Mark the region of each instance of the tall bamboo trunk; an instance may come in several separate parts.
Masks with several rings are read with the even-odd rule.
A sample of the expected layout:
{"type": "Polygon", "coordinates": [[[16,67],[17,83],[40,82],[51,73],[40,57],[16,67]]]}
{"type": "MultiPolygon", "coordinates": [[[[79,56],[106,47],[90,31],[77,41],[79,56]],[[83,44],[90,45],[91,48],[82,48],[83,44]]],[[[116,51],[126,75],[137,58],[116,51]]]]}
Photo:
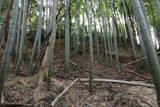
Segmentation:
{"type": "Polygon", "coordinates": [[[49,44],[46,49],[45,53],[42,63],[41,73],[40,71],[39,75],[39,84],[43,83],[46,79],[48,83],[50,86],[51,78],[52,71],[53,65],[52,67],[53,61],[53,56],[55,44],[56,34],[56,20],[57,6],[58,0],[54,0],[53,2],[53,6],[52,10],[53,8],[52,13],[53,11],[52,15],[53,14],[52,20],[53,19],[52,31],[51,36],[49,39],[49,44]]]}
{"type": "MultiPolygon", "coordinates": [[[[37,53],[38,57],[36,58],[39,58],[41,50],[41,36],[42,22],[42,0],[39,0],[39,11],[38,22],[38,26],[35,39],[34,44],[32,49],[31,58],[30,58],[28,70],[29,74],[32,74],[32,69],[33,59],[36,52],[36,48],[38,47],[38,55],[37,53]]],[[[38,65],[37,67],[39,67],[38,65]]]]}
{"type": "MultiPolygon", "coordinates": [[[[129,23],[128,17],[129,17],[126,5],[125,6],[125,1],[123,0],[123,3],[124,13],[126,17],[125,18],[126,24],[129,29],[128,28],[129,34],[130,39],[133,52],[133,56],[134,56],[136,60],[137,58],[136,50],[135,47],[135,43],[133,35],[134,36],[135,36],[134,32],[131,28],[131,23],[129,23]]],[[[131,22],[131,19],[130,20],[131,22]]],[[[134,28],[133,27],[133,29],[134,29],[134,28]]]]}
{"type": "Polygon", "coordinates": [[[24,47],[25,43],[24,45],[25,41],[24,43],[27,29],[27,18],[28,4],[29,0],[24,0],[23,16],[22,21],[22,30],[21,37],[20,41],[21,39],[20,44],[18,58],[16,66],[16,74],[18,74],[20,70],[21,62],[22,64],[23,52],[24,47]]]}
{"type": "MultiPolygon", "coordinates": [[[[65,21],[65,71],[67,72],[69,69],[69,64],[70,60],[69,62],[70,58],[70,20],[69,11],[66,12],[65,21]]],[[[69,7],[70,0],[65,0],[66,8],[67,10],[69,7]]]]}
{"type": "Polygon", "coordinates": [[[79,45],[80,31],[80,23],[79,12],[80,14],[79,5],[78,7],[79,0],[76,0],[76,8],[75,12],[76,16],[75,19],[76,17],[76,22],[77,32],[75,36],[75,42],[74,40],[75,44],[75,48],[77,48],[75,50],[78,54],[79,49],[79,45]]]}
{"type": "Polygon", "coordinates": [[[156,88],[157,96],[158,105],[160,106],[160,77],[159,79],[160,75],[160,68],[157,54],[152,42],[151,43],[151,39],[149,29],[147,25],[147,22],[146,22],[144,14],[141,6],[139,0],[132,0],[132,2],[131,0],[132,4],[135,16],[136,16],[136,20],[138,21],[140,28],[142,36],[142,38],[144,42],[144,44],[146,48],[147,56],[150,66],[152,73],[151,72],[154,82],[156,88]]]}
{"type": "Polygon", "coordinates": [[[15,53],[16,51],[15,55],[16,53],[15,60],[15,65],[16,65],[18,58],[18,54],[20,45],[20,41],[21,29],[22,18],[23,14],[22,15],[23,9],[22,4],[23,6],[23,1],[22,1],[18,4],[22,5],[18,7],[20,7],[19,10],[18,22],[17,27],[17,31],[16,44],[16,48],[15,53]]]}
{"type": "Polygon", "coordinates": [[[90,61],[89,60],[90,64],[90,80],[89,84],[90,88],[90,93],[93,89],[93,74],[94,70],[93,57],[93,49],[92,34],[92,28],[91,23],[92,25],[91,12],[90,14],[91,11],[89,3],[89,1],[88,0],[84,2],[86,2],[87,13],[85,14],[87,14],[88,24],[88,28],[89,42],[89,53],[90,59],[89,57],[90,61]]]}
{"type": "Polygon", "coordinates": [[[0,102],[2,98],[2,94],[4,86],[5,77],[5,73],[7,70],[8,66],[9,58],[11,54],[14,42],[16,30],[17,21],[18,17],[18,6],[19,0],[15,0],[14,2],[13,9],[12,17],[10,25],[9,33],[8,34],[8,38],[6,46],[5,51],[2,62],[1,66],[0,77],[0,102]]]}

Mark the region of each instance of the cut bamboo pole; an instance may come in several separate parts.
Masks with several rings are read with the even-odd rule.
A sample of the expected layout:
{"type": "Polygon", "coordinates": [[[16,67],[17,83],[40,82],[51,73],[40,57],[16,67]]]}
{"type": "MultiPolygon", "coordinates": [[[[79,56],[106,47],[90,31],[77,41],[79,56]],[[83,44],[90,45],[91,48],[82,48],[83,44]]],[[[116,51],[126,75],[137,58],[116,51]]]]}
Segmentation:
{"type": "Polygon", "coordinates": [[[51,103],[52,107],[54,107],[56,103],[60,100],[60,97],[61,99],[63,95],[76,83],[79,79],[80,78],[76,78],[64,91],[56,97],[54,101],[51,103]]]}
{"type": "MultiPolygon", "coordinates": [[[[154,85],[150,84],[140,83],[140,82],[126,81],[120,80],[106,79],[101,79],[95,78],[94,77],[93,82],[105,82],[110,83],[123,84],[127,85],[140,86],[151,88],[154,88],[154,85]]],[[[87,78],[80,78],[79,80],[82,82],[87,82],[90,80],[87,78]]]]}

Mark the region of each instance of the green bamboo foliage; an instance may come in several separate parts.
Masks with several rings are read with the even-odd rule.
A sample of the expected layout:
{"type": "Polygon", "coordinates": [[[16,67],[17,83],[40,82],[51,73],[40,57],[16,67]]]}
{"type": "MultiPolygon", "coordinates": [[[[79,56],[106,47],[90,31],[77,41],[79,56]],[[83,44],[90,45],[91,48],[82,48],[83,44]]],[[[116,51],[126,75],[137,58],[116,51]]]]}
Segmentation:
{"type": "Polygon", "coordinates": [[[158,9],[158,13],[160,17],[160,1],[158,0],[154,0],[156,5],[157,5],[158,9]]]}
{"type": "Polygon", "coordinates": [[[40,51],[41,53],[40,49],[41,51],[40,47],[41,49],[41,36],[42,22],[42,0],[39,0],[39,13],[38,22],[38,26],[35,39],[34,44],[32,49],[31,58],[30,58],[28,71],[31,75],[32,73],[32,71],[33,59],[36,52],[36,48],[38,47],[38,56],[40,56],[40,51]]]}
{"type": "Polygon", "coordinates": [[[10,24],[9,35],[8,33],[8,38],[6,46],[5,51],[2,62],[0,76],[0,102],[2,98],[2,94],[4,86],[5,77],[5,73],[7,70],[8,66],[9,58],[11,54],[14,42],[15,35],[16,31],[16,26],[18,18],[18,11],[19,5],[18,7],[19,0],[15,0],[14,3],[12,17],[10,24]]]}
{"type": "MultiPolygon", "coordinates": [[[[65,21],[65,71],[68,71],[69,67],[70,52],[70,24],[69,11],[66,12],[65,21]]],[[[66,8],[67,10],[69,8],[69,4],[70,0],[65,0],[66,8]]]]}
{"type": "Polygon", "coordinates": [[[22,21],[22,31],[21,35],[20,44],[18,58],[16,66],[16,72],[18,75],[22,61],[23,54],[24,44],[25,46],[24,42],[26,34],[26,29],[27,31],[26,27],[27,29],[27,23],[26,25],[27,21],[27,16],[28,4],[29,0],[24,0],[23,16],[22,21]]]}
{"type": "Polygon", "coordinates": [[[148,26],[147,27],[147,22],[146,22],[144,14],[141,6],[139,0],[132,0],[132,4],[134,12],[135,15],[141,31],[142,38],[144,42],[145,48],[146,46],[146,51],[148,59],[152,73],[151,72],[154,82],[156,88],[157,96],[158,105],[160,106],[160,77],[159,79],[160,75],[160,68],[157,54],[155,49],[151,41],[151,39],[148,26]]]}
{"type": "MultiPolygon", "coordinates": [[[[150,8],[150,9],[152,16],[152,24],[156,26],[153,26],[154,32],[154,33],[156,36],[158,40],[159,41],[160,41],[160,34],[157,23],[156,24],[156,19],[153,9],[154,11],[153,4],[149,1],[148,0],[150,8]]],[[[160,44],[160,43],[159,43],[159,44],[160,44]]]]}
{"type": "Polygon", "coordinates": [[[91,24],[92,26],[91,12],[91,6],[89,5],[89,1],[87,1],[89,0],[85,1],[87,11],[86,11],[88,22],[88,28],[89,42],[89,49],[90,63],[90,81],[89,83],[90,89],[91,92],[93,88],[93,74],[94,70],[93,57],[93,49],[92,34],[92,28],[91,24]]]}

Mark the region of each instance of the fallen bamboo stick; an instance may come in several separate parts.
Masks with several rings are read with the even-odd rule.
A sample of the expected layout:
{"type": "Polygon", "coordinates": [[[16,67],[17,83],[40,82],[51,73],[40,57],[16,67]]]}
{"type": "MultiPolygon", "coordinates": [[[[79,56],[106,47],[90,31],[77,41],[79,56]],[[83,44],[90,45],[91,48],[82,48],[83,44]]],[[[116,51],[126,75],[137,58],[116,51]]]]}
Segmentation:
{"type": "Polygon", "coordinates": [[[70,61],[71,63],[72,64],[79,69],[80,72],[82,72],[82,71],[81,67],[74,62],[72,61],[70,61]]]}
{"type": "MultiPolygon", "coordinates": [[[[120,80],[106,79],[101,79],[95,78],[94,77],[93,82],[102,82],[115,83],[120,84],[131,85],[138,86],[142,86],[150,88],[154,88],[154,85],[150,84],[146,84],[138,82],[126,81],[120,80]]],[[[80,78],[79,80],[82,82],[89,82],[89,79],[87,78],[80,78]]]]}
{"type": "MultiPolygon", "coordinates": [[[[90,73],[90,70],[88,69],[80,69],[82,68],[75,63],[76,62],[71,61],[71,65],[72,64],[79,69],[80,72],[85,71],[89,73],[90,73]]],[[[105,77],[103,75],[97,72],[94,73],[101,77],[105,77]]]]}
{"type": "Polygon", "coordinates": [[[52,107],[56,106],[55,105],[64,94],[79,80],[79,78],[76,78],[64,91],[55,98],[55,100],[51,103],[52,107]]]}
{"type": "Polygon", "coordinates": [[[124,69],[129,73],[131,73],[137,76],[147,80],[151,80],[151,78],[144,76],[134,71],[129,69],[124,69]]]}
{"type": "MultiPolygon", "coordinates": [[[[106,71],[114,71],[112,70],[116,69],[127,66],[133,64],[137,62],[143,61],[144,60],[148,58],[146,57],[141,58],[130,62],[128,62],[128,63],[117,66],[108,70],[103,70],[106,71]]],[[[157,52],[157,54],[160,54],[160,52],[157,52]]]]}
{"type": "Polygon", "coordinates": [[[143,57],[143,58],[129,62],[128,63],[117,66],[108,70],[103,70],[106,71],[112,71],[119,68],[127,66],[133,64],[137,62],[143,61],[143,60],[147,59],[147,57],[143,57]]]}

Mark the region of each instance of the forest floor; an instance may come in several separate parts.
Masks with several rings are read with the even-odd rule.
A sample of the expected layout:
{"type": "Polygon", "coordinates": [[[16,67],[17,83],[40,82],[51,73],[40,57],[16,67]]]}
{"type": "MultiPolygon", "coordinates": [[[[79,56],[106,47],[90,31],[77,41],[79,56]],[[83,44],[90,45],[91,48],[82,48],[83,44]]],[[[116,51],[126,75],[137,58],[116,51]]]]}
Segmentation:
{"type": "MultiPolygon", "coordinates": [[[[15,77],[15,72],[13,71],[14,65],[12,61],[10,62],[9,71],[7,74],[7,79],[6,79],[4,95],[5,100],[5,104],[12,104],[11,107],[15,104],[22,104],[29,107],[35,106],[36,107],[50,107],[52,102],[74,79],[79,78],[89,78],[89,57],[87,52],[83,57],[77,54],[71,53],[71,62],[69,71],[66,74],[64,71],[64,43],[61,43],[60,47],[55,48],[54,65],[54,71],[50,89],[46,88],[48,84],[38,85],[37,82],[37,73],[32,76],[26,76],[27,68],[25,62],[21,69],[21,75],[15,77]],[[82,67],[81,69],[80,64],[82,67]]],[[[102,82],[98,82],[94,83],[94,88],[92,93],[89,92],[88,82],[79,82],[79,81],[74,84],[60,100],[56,103],[55,107],[158,107],[156,101],[156,94],[154,88],[150,88],[139,86],[132,86],[108,83],[102,82]]],[[[103,57],[105,56],[101,56],[98,61],[95,54],[94,59],[94,78],[102,78],[119,80],[136,81],[146,83],[153,84],[150,74],[148,69],[143,69],[143,62],[140,62],[120,68],[120,71],[116,69],[111,71],[109,71],[110,68],[103,57]],[[130,72],[127,72],[127,69],[134,71],[139,74],[147,77],[147,80],[130,72]]],[[[132,54],[130,47],[125,48],[120,48],[119,52],[121,65],[134,60],[132,54]]],[[[3,54],[1,50],[0,56],[1,58],[3,54]]],[[[114,54],[113,57],[114,59],[114,54]]],[[[5,106],[8,107],[10,106],[5,106]]],[[[17,107],[19,106],[14,106],[17,107]]]]}

